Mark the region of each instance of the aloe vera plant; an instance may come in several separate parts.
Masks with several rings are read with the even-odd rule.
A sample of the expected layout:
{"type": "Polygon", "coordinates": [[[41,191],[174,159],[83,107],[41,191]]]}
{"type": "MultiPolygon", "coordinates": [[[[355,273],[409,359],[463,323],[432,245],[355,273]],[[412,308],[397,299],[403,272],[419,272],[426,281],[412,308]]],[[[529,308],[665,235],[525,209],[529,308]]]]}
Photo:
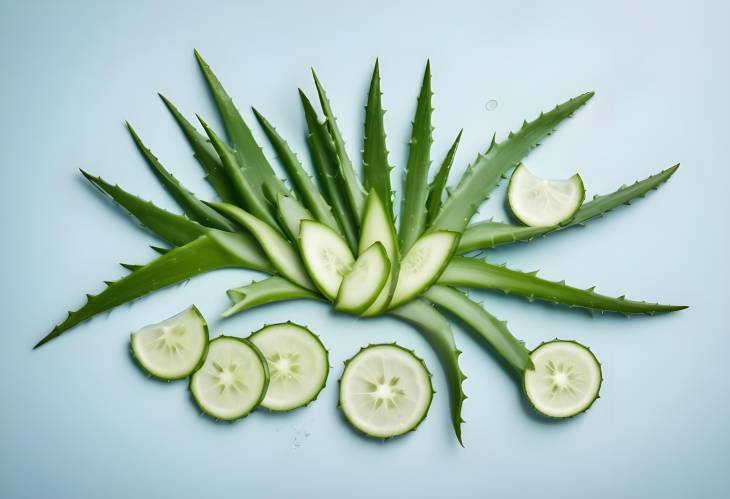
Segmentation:
{"type": "MultiPolygon", "coordinates": [[[[609,297],[542,278],[493,264],[468,252],[528,240],[592,220],[657,188],[677,171],[678,165],[582,205],[569,222],[549,227],[530,227],[495,221],[469,223],[476,212],[504,176],[563,122],[593,97],[593,92],[583,93],[541,114],[499,143],[494,138],[443,199],[461,135],[460,131],[429,183],[432,122],[430,62],[425,68],[412,128],[400,212],[395,214],[382,106],[380,72],[376,61],[368,93],[365,117],[361,180],[350,158],[323,85],[313,72],[322,115],[300,89],[314,179],[282,136],[259,111],[253,112],[276,153],[295,191],[278,178],[228,93],[198,52],[194,52],[226,130],[227,141],[200,118],[203,134],[166,98],[161,96],[219,199],[203,202],[178,182],[146,146],[130,124],[128,131],[154,174],[180,206],[185,215],[168,212],[84,171],[86,178],[170,248],[157,248],[161,255],[145,265],[121,264],[130,272],[95,295],[87,295],[87,303],[71,313],[35,346],[40,346],[92,316],[175,283],[218,268],[254,269],[270,276],[227,292],[232,304],[224,313],[225,317],[264,304],[296,299],[332,301],[349,299],[363,316],[388,315],[417,327],[436,353],[447,382],[453,429],[461,443],[461,408],[466,396],[461,388],[465,377],[459,365],[460,353],[447,315],[456,317],[522,377],[536,369],[530,350],[510,333],[506,325],[457,288],[489,289],[567,306],[624,314],[653,314],[686,308],[609,297]],[[369,289],[367,297],[357,296],[357,280],[370,260],[380,263],[380,277],[374,281],[383,289],[369,289]],[[400,221],[396,237],[396,214],[400,221]]],[[[548,363],[554,351],[573,348],[559,342],[541,350],[541,359],[548,363]]],[[[581,350],[575,358],[588,358],[581,350]]]]}

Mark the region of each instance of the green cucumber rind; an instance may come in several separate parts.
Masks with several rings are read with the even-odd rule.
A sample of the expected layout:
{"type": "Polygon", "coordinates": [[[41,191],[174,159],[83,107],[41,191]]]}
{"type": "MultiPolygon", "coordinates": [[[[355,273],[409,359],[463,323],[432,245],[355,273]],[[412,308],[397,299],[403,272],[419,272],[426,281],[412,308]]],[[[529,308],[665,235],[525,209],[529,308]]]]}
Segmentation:
{"type": "MultiPolygon", "coordinates": [[[[585,185],[582,178],[578,172],[569,178],[577,177],[580,183],[581,191],[582,193],[579,201],[573,211],[562,220],[552,225],[553,226],[562,226],[568,224],[573,219],[584,203],[586,194],[585,185]]],[[[543,228],[552,226],[533,226],[528,224],[522,220],[512,207],[510,200],[512,191],[513,181],[515,174],[520,168],[524,166],[520,163],[515,169],[510,177],[507,190],[507,203],[513,216],[527,227],[543,228]]]]}
{"type": "MultiPolygon", "coordinates": [[[[200,409],[202,414],[216,421],[229,422],[237,421],[243,419],[256,410],[260,405],[267,391],[269,382],[269,376],[268,363],[260,350],[253,343],[246,339],[233,336],[221,335],[209,341],[208,348],[214,342],[221,339],[229,339],[241,342],[249,346],[259,359],[264,372],[264,384],[260,396],[251,409],[244,413],[230,418],[221,418],[206,411],[199,402],[192,388],[192,380],[194,375],[197,370],[190,375],[188,383],[188,392],[198,408],[200,409]]],[[[206,356],[207,358],[207,349],[206,356]]]]}
{"type": "Polygon", "coordinates": [[[591,408],[600,397],[600,391],[604,380],[603,375],[602,365],[590,348],[574,340],[563,340],[555,337],[554,339],[543,342],[530,352],[532,354],[545,345],[556,342],[565,342],[574,344],[588,352],[595,362],[600,375],[598,386],[595,397],[581,410],[567,416],[554,416],[543,413],[535,406],[528,395],[525,379],[525,373],[527,370],[523,371],[521,378],[521,387],[524,395],[530,405],[539,416],[553,420],[568,420],[586,412],[591,408]]]}
{"type": "Polygon", "coordinates": [[[130,353],[135,362],[148,377],[161,381],[170,382],[184,379],[190,376],[202,366],[206,358],[210,341],[209,331],[207,323],[203,315],[195,305],[194,304],[184,311],[190,310],[198,316],[201,321],[206,339],[201,355],[194,367],[187,373],[178,377],[170,377],[160,376],[146,367],[141,361],[137,355],[134,348],[134,343],[132,340],[134,333],[130,333],[130,353]]]}
{"type": "Polygon", "coordinates": [[[389,343],[371,343],[360,348],[356,354],[343,362],[344,366],[342,374],[339,379],[338,400],[337,406],[340,410],[343,416],[353,429],[358,433],[369,438],[380,440],[384,442],[391,439],[402,436],[415,431],[423,422],[426,418],[430,410],[435,392],[432,381],[433,375],[427,366],[424,360],[416,355],[414,350],[406,348],[394,342],[389,343]],[[428,380],[431,396],[422,416],[411,428],[401,433],[387,437],[383,437],[370,434],[357,427],[349,418],[341,403],[342,395],[342,379],[349,363],[364,351],[376,347],[384,347],[382,346],[394,347],[404,351],[414,357],[421,364],[428,376],[428,380]]]}
{"type": "MultiPolygon", "coordinates": [[[[290,325],[296,326],[310,334],[320,345],[325,355],[326,375],[319,388],[307,402],[288,409],[272,409],[263,405],[263,398],[265,398],[266,390],[259,404],[259,406],[273,413],[285,413],[300,408],[307,407],[317,399],[326,386],[332,366],[329,362],[329,351],[324,344],[319,336],[306,326],[291,321],[287,321],[282,323],[278,323],[266,324],[259,329],[251,333],[247,338],[252,344],[251,338],[265,329],[273,326],[290,325]]],[[[268,363],[266,363],[267,371],[268,373],[268,363]]]]}
{"type": "MultiPolygon", "coordinates": [[[[406,304],[419,297],[433,285],[437,282],[452,259],[458,247],[460,237],[460,233],[447,230],[439,230],[428,233],[420,237],[425,237],[436,232],[448,233],[453,235],[452,245],[446,257],[436,273],[434,273],[432,277],[425,285],[396,302],[393,300],[394,296],[393,294],[386,310],[392,309],[406,304]]],[[[395,290],[397,286],[397,281],[393,286],[393,290],[395,290]]],[[[412,246],[412,248],[419,242],[417,240],[412,246]]]]}
{"type": "MultiPolygon", "coordinates": [[[[340,304],[341,294],[343,290],[342,282],[334,303],[335,309],[339,311],[356,315],[360,315],[364,312],[377,300],[385,285],[391,272],[391,264],[383,244],[379,241],[370,246],[377,246],[383,256],[386,264],[382,269],[383,270],[382,275],[379,280],[378,290],[366,301],[364,306],[353,308],[345,307],[340,304]]],[[[347,277],[347,273],[343,278],[343,283],[347,277]]],[[[353,265],[353,269],[357,261],[357,259],[353,265]]]]}

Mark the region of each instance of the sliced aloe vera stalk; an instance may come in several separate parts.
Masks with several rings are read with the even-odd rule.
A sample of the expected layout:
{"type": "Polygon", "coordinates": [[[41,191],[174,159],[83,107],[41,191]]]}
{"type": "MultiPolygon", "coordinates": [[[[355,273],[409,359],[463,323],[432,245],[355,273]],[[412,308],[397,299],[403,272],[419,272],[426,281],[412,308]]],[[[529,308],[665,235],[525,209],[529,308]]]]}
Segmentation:
{"type": "Polygon", "coordinates": [[[508,199],[511,211],[517,218],[528,226],[541,227],[547,227],[561,224],[571,219],[579,209],[585,197],[585,191],[582,179],[578,173],[565,180],[551,180],[538,177],[528,170],[524,165],[520,164],[514,171],[510,180],[508,191],[508,199]]]}
{"type": "Polygon", "coordinates": [[[346,362],[345,369],[340,382],[340,406],[347,420],[357,429],[367,435],[379,438],[391,438],[414,430],[426,416],[431,403],[433,392],[430,375],[423,361],[412,352],[395,344],[368,345],[346,362]]]}
{"type": "Polygon", "coordinates": [[[574,341],[555,340],[541,344],[530,355],[535,369],[526,369],[523,378],[523,387],[530,402],[536,410],[547,417],[556,418],[568,418],[573,417],[585,411],[597,400],[602,382],[601,366],[594,354],[586,347],[574,341]]]}
{"type": "Polygon", "coordinates": [[[390,274],[390,262],[382,243],[376,242],[361,254],[353,265],[351,269],[344,277],[340,286],[335,304],[335,309],[354,314],[359,314],[366,310],[375,300],[384,288],[390,274]]]}
{"type": "Polygon", "coordinates": [[[191,376],[189,388],[196,403],[205,414],[220,420],[235,420],[245,417],[259,405],[264,398],[269,382],[269,374],[266,359],[256,346],[248,340],[226,336],[221,336],[210,342],[204,364],[191,376]]]}
{"type": "Polygon", "coordinates": [[[456,248],[459,236],[456,232],[444,231],[435,231],[427,234],[419,239],[408,252],[401,262],[396,286],[390,303],[390,307],[395,307],[408,301],[420,294],[437,280],[448,263],[456,248]]]}
{"type": "Polygon", "coordinates": [[[316,285],[329,300],[335,300],[344,275],[349,272],[354,262],[354,258],[345,240],[340,237],[335,231],[323,224],[308,219],[301,222],[300,237],[300,247],[304,264],[310,276],[316,285]]]}
{"type": "Polygon", "coordinates": [[[304,406],[315,400],[325,385],[329,370],[328,352],[318,337],[305,327],[287,321],[287,323],[268,325],[251,335],[248,339],[258,347],[266,359],[270,376],[269,385],[261,405],[273,411],[287,411],[304,406]]]}
{"type": "Polygon", "coordinates": [[[208,344],[208,330],[206,322],[202,315],[195,306],[191,307],[159,323],[146,326],[131,334],[131,348],[134,358],[147,373],[156,378],[168,381],[180,379],[187,377],[201,365],[205,356],[208,344]]]}

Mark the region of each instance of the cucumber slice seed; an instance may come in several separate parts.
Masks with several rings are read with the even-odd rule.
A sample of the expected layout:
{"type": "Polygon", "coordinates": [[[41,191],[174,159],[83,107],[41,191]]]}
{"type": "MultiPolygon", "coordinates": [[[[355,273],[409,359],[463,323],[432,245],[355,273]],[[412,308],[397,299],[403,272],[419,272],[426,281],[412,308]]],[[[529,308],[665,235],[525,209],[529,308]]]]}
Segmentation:
{"type": "Polygon", "coordinates": [[[328,299],[332,300],[336,298],[343,277],[350,269],[354,262],[354,258],[345,240],[340,237],[334,230],[321,223],[304,219],[301,223],[300,238],[300,246],[305,267],[315,284],[328,299]]]}
{"type": "Polygon", "coordinates": [[[196,403],[205,414],[220,420],[235,420],[245,417],[258,406],[265,396],[269,381],[269,374],[266,360],[256,346],[248,340],[226,336],[220,336],[209,343],[208,353],[203,364],[191,377],[189,387],[191,393],[196,403]]]}
{"type": "Polygon", "coordinates": [[[261,405],[273,411],[287,411],[306,405],[315,400],[326,384],[329,368],[328,352],[318,337],[305,327],[287,321],[287,323],[268,325],[249,336],[250,341],[258,347],[266,359],[270,376],[269,385],[261,405]]]}
{"type": "Polygon", "coordinates": [[[578,173],[567,179],[559,180],[544,179],[536,176],[521,163],[512,174],[508,189],[508,200],[511,211],[519,220],[529,226],[542,227],[558,225],[571,219],[583,203],[585,192],[583,181],[578,173]]]}
{"type": "Polygon", "coordinates": [[[458,241],[458,234],[450,231],[436,231],[427,234],[418,239],[401,261],[399,271],[397,283],[389,306],[393,308],[410,300],[422,292],[437,280],[448,263],[456,248],[458,241]]]}
{"type": "Polygon", "coordinates": [[[146,326],[131,334],[131,350],[134,358],[147,373],[156,378],[169,381],[187,377],[201,365],[205,356],[208,345],[208,330],[206,322],[202,315],[195,306],[191,307],[159,323],[146,326]]]}
{"type": "Polygon", "coordinates": [[[378,297],[387,281],[390,273],[390,262],[382,243],[376,242],[360,255],[353,265],[351,270],[345,275],[340,286],[335,304],[336,310],[357,314],[364,312],[378,297]]]}
{"type": "Polygon", "coordinates": [[[602,379],[601,366],[594,354],[586,347],[576,342],[556,339],[542,344],[533,351],[530,356],[535,367],[525,371],[523,377],[523,387],[530,402],[539,413],[552,418],[570,418],[587,410],[599,396],[602,379]]]}
{"type": "Polygon", "coordinates": [[[363,348],[353,357],[346,362],[344,371],[340,381],[340,406],[347,420],[357,429],[367,435],[379,438],[391,438],[414,430],[427,415],[432,400],[433,392],[430,374],[423,361],[412,352],[395,344],[375,344],[363,348]]]}

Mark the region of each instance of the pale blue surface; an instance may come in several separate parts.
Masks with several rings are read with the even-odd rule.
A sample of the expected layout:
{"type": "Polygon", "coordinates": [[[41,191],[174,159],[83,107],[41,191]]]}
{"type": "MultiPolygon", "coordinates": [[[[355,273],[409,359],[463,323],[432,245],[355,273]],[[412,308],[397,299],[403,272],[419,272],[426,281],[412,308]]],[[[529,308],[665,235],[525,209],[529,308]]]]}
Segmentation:
{"type": "MultiPolygon", "coordinates": [[[[343,2],[243,2],[207,9],[204,2],[78,2],[0,1],[1,214],[3,231],[2,314],[5,320],[0,365],[3,393],[0,415],[0,496],[4,498],[311,497],[460,497],[571,498],[728,497],[730,463],[727,299],[730,177],[727,163],[730,15],[727,2],[607,2],[589,7],[586,2],[469,2],[458,6],[425,2],[363,2],[346,8],[343,2]],[[373,60],[380,57],[392,162],[401,166],[424,61],[431,57],[435,98],[435,159],[439,160],[460,126],[466,128],[454,173],[459,173],[497,130],[498,136],[573,94],[596,89],[593,101],[529,158],[528,165],[543,175],[566,176],[579,169],[591,193],[604,192],[682,161],[682,169],[662,190],[585,228],[496,252],[491,258],[583,286],[599,283],[599,292],[692,305],[689,311],[653,318],[603,317],[484,293],[485,304],[531,346],[557,335],[589,343],[605,365],[603,397],[587,415],[559,424],[546,423],[528,412],[515,383],[476,342],[457,329],[466,381],[464,450],[457,445],[450,427],[443,376],[430,349],[414,330],[388,319],[367,322],[331,315],[326,307],[305,302],[253,310],[224,323],[214,319],[227,303],[223,290],[250,280],[254,273],[228,271],[211,274],[94,319],[34,353],[30,347],[87,292],[99,290],[101,280],[123,275],[116,262],[145,262],[154,256],[144,245],[154,242],[82,181],[75,168],[84,167],[168,208],[174,205],[147,170],[121,124],[128,118],[165,164],[200,195],[211,196],[180,134],[154,93],[166,92],[190,118],[195,110],[219,125],[192,55],[193,46],[201,50],[243,110],[255,103],[305,157],[296,86],[313,93],[308,68],[315,65],[326,85],[354,158],[360,146],[364,99],[373,60]],[[193,301],[211,320],[213,331],[244,335],[268,321],[290,319],[310,325],[331,349],[332,370],[328,387],[312,407],[286,415],[255,414],[236,425],[216,424],[198,415],[182,382],[168,385],[144,378],[127,356],[127,332],[176,312],[193,301]],[[395,339],[419,352],[434,372],[437,392],[429,418],[415,434],[383,444],[357,437],[336,411],[336,383],[343,361],[365,343],[395,339]],[[500,103],[494,112],[484,108],[490,98],[500,103]]],[[[486,211],[501,215],[500,192],[486,211]]]]}

